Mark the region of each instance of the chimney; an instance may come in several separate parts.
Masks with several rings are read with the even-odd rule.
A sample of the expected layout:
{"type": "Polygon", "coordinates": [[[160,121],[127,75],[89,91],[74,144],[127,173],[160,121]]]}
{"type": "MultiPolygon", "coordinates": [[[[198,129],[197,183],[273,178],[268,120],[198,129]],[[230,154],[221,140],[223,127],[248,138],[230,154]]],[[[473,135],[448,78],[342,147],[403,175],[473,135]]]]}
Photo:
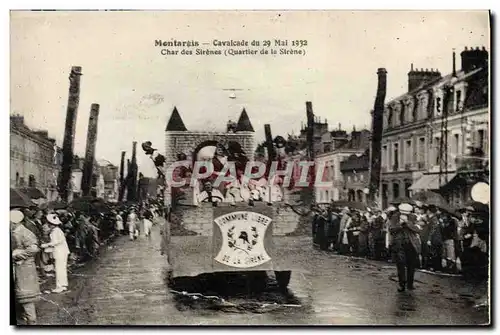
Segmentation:
{"type": "Polygon", "coordinates": [[[236,123],[231,120],[230,119],[227,123],[226,132],[227,132],[230,133],[228,132],[234,133],[236,129],[236,123]]]}
{"type": "Polygon", "coordinates": [[[13,125],[19,127],[24,126],[24,116],[18,115],[11,115],[10,118],[11,125],[13,125]]]}
{"type": "Polygon", "coordinates": [[[476,49],[470,48],[465,47],[464,51],[461,52],[461,60],[462,70],[467,73],[475,69],[482,68],[487,68],[488,64],[489,54],[487,50],[483,47],[482,48],[476,47],[476,49]]]}
{"type": "Polygon", "coordinates": [[[456,56],[455,49],[453,49],[452,60],[452,76],[455,77],[456,77],[456,56]]]}
{"type": "Polygon", "coordinates": [[[313,161],[314,159],[314,119],[315,119],[313,111],[312,102],[307,100],[306,104],[307,126],[307,136],[306,136],[308,148],[308,155],[310,160],[313,161]]]}
{"type": "Polygon", "coordinates": [[[441,78],[441,75],[439,71],[433,69],[432,68],[430,72],[428,69],[414,69],[411,63],[411,69],[408,75],[408,92],[411,92],[425,85],[426,84],[439,78],[441,78]]]}
{"type": "Polygon", "coordinates": [[[351,140],[352,148],[359,148],[361,143],[361,133],[360,131],[356,131],[355,127],[353,127],[353,130],[351,134],[351,140]]]}
{"type": "Polygon", "coordinates": [[[47,139],[48,137],[48,131],[42,130],[41,130],[34,131],[35,134],[43,138],[47,139]]]}

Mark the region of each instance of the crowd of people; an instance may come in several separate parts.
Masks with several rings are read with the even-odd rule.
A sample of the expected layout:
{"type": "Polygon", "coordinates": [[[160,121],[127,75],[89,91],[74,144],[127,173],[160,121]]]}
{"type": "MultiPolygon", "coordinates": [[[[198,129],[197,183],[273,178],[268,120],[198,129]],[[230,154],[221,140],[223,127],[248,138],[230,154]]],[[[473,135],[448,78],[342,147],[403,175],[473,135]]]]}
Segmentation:
{"type": "Polygon", "coordinates": [[[141,233],[146,237],[150,237],[151,229],[156,218],[163,215],[162,207],[146,201],[138,204],[120,205],[109,205],[106,211],[98,210],[80,211],[70,207],[56,210],[48,208],[42,209],[37,206],[27,207],[11,207],[10,217],[12,244],[12,264],[16,303],[22,318],[27,324],[36,324],[35,303],[40,294],[40,285],[46,282],[49,277],[55,277],[55,288],[45,293],[58,294],[68,290],[68,265],[81,265],[98,256],[101,246],[109,243],[119,236],[128,234],[132,241],[136,240],[141,233]]]}
{"type": "Polygon", "coordinates": [[[453,273],[461,273],[467,276],[487,276],[488,264],[489,218],[489,207],[479,203],[472,203],[456,211],[450,212],[435,205],[429,205],[419,201],[412,201],[406,204],[412,208],[404,207],[400,209],[401,204],[390,206],[383,211],[377,209],[367,208],[337,207],[333,204],[326,208],[319,209],[313,220],[313,230],[314,242],[324,250],[332,250],[340,254],[367,258],[377,260],[385,260],[397,262],[397,253],[395,246],[397,242],[397,227],[410,222],[416,234],[414,243],[418,258],[417,267],[431,271],[453,273]]]}

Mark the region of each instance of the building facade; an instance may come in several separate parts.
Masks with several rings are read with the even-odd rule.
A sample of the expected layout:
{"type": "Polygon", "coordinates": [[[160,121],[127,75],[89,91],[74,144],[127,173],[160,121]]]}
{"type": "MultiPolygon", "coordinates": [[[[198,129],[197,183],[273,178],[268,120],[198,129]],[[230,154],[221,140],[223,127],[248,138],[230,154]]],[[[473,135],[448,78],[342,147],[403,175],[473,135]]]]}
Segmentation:
{"type": "Polygon", "coordinates": [[[110,162],[105,160],[98,161],[98,162],[103,181],[104,185],[104,193],[103,197],[106,201],[113,202],[118,202],[119,182],[119,168],[110,162]]]}
{"type": "MultiPolygon", "coordinates": [[[[71,179],[71,192],[68,198],[69,203],[70,202],[75,199],[83,196],[82,187],[83,168],[84,162],[84,158],[79,156],[75,155],[73,159],[73,163],[71,179]]],[[[94,161],[91,183],[90,196],[100,198],[105,198],[105,181],[104,176],[99,165],[97,161],[94,161]]]]}
{"type": "Polygon", "coordinates": [[[367,196],[367,192],[369,184],[369,176],[370,178],[369,169],[369,151],[365,151],[365,153],[361,155],[352,155],[340,163],[340,170],[344,179],[344,186],[346,190],[343,200],[361,202],[365,203],[368,201],[367,196]]]}
{"type": "Polygon", "coordinates": [[[249,159],[253,160],[255,148],[254,135],[254,130],[247,113],[244,108],[239,119],[234,128],[227,127],[226,131],[217,132],[197,131],[188,131],[176,107],[174,108],[166,128],[165,143],[166,153],[165,158],[166,162],[166,166],[168,166],[177,160],[177,154],[184,154],[188,157],[192,157],[192,154],[198,146],[211,142],[225,142],[234,141],[239,143],[249,159]]]}
{"type": "Polygon", "coordinates": [[[57,199],[58,195],[57,188],[57,178],[62,157],[60,149],[56,145],[55,139],[50,138],[47,131],[42,130],[38,131],[30,129],[24,122],[24,117],[19,115],[12,115],[10,118],[10,187],[21,188],[34,199],[43,195],[44,201],[51,201],[57,199]]]}
{"type": "MultiPolygon", "coordinates": [[[[459,196],[454,188],[450,188],[450,182],[455,179],[460,168],[459,163],[473,152],[481,151],[483,156],[476,160],[483,162],[487,161],[488,125],[489,114],[488,103],[488,51],[477,49],[465,50],[461,53],[462,69],[442,77],[439,71],[429,70],[413,70],[413,64],[408,76],[408,92],[399,97],[388,102],[384,112],[384,126],[382,140],[381,192],[382,206],[386,207],[390,201],[403,197],[410,197],[413,193],[423,190],[430,190],[442,193],[451,203],[458,205],[468,199],[465,188],[459,196]],[[473,138],[467,143],[466,137],[473,138]]],[[[453,65],[456,57],[453,53],[453,65]]]]}
{"type": "Polygon", "coordinates": [[[322,153],[316,156],[315,162],[317,167],[324,163],[325,169],[323,180],[330,182],[330,187],[325,187],[315,188],[316,196],[316,201],[320,203],[324,203],[332,201],[347,200],[348,196],[348,190],[345,177],[341,170],[341,163],[353,155],[361,156],[369,147],[370,143],[370,132],[367,130],[356,131],[355,129],[349,134],[345,131],[340,129],[329,132],[330,140],[328,144],[331,151],[322,153]]]}

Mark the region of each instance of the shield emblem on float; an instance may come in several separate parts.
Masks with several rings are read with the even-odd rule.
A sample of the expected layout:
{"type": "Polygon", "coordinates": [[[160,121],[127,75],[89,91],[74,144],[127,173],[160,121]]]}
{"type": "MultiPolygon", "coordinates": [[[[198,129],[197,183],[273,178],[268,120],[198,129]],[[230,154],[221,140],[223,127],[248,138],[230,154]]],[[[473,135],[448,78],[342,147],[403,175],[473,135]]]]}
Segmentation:
{"type": "Polygon", "coordinates": [[[266,248],[265,239],[266,233],[270,227],[272,219],[260,213],[243,211],[229,213],[215,218],[214,221],[220,230],[222,239],[219,250],[214,259],[219,263],[227,266],[239,268],[249,268],[261,265],[271,260],[266,248]]]}

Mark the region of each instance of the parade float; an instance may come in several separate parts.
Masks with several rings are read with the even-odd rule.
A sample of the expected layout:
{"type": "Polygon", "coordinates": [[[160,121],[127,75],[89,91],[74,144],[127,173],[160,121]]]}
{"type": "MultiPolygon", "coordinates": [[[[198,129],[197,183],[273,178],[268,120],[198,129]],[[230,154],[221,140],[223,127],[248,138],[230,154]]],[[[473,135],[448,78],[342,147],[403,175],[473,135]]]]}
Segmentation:
{"type": "MultiPolygon", "coordinates": [[[[170,283],[176,279],[216,273],[224,275],[243,274],[252,280],[261,280],[272,270],[280,288],[285,291],[290,281],[292,271],[303,269],[290,252],[302,252],[294,249],[298,239],[311,236],[310,229],[311,221],[303,193],[297,191],[294,181],[299,179],[300,170],[291,168],[304,157],[285,152],[286,141],[281,137],[271,138],[270,125],[266,125],[265,155],[254,158],[253,129],[244,109],[238,122],[228,126],[227,132],[188,132],[175,108],[166,130],[167,138],[165,155],[161,154],[148,141],[142,144],[143,151],[149,155],[157,168],[162,182],[157,195],[163,198],[166,210],[166,223],[162,230],[162,252],[168,260],[170,283]],[[292,182],[279,173],[287,170],[287,166],[293,170],[292,182]]],[[[311,193],[309,184],[312,173],[307,173],[305,191],[311,193]]]]}

